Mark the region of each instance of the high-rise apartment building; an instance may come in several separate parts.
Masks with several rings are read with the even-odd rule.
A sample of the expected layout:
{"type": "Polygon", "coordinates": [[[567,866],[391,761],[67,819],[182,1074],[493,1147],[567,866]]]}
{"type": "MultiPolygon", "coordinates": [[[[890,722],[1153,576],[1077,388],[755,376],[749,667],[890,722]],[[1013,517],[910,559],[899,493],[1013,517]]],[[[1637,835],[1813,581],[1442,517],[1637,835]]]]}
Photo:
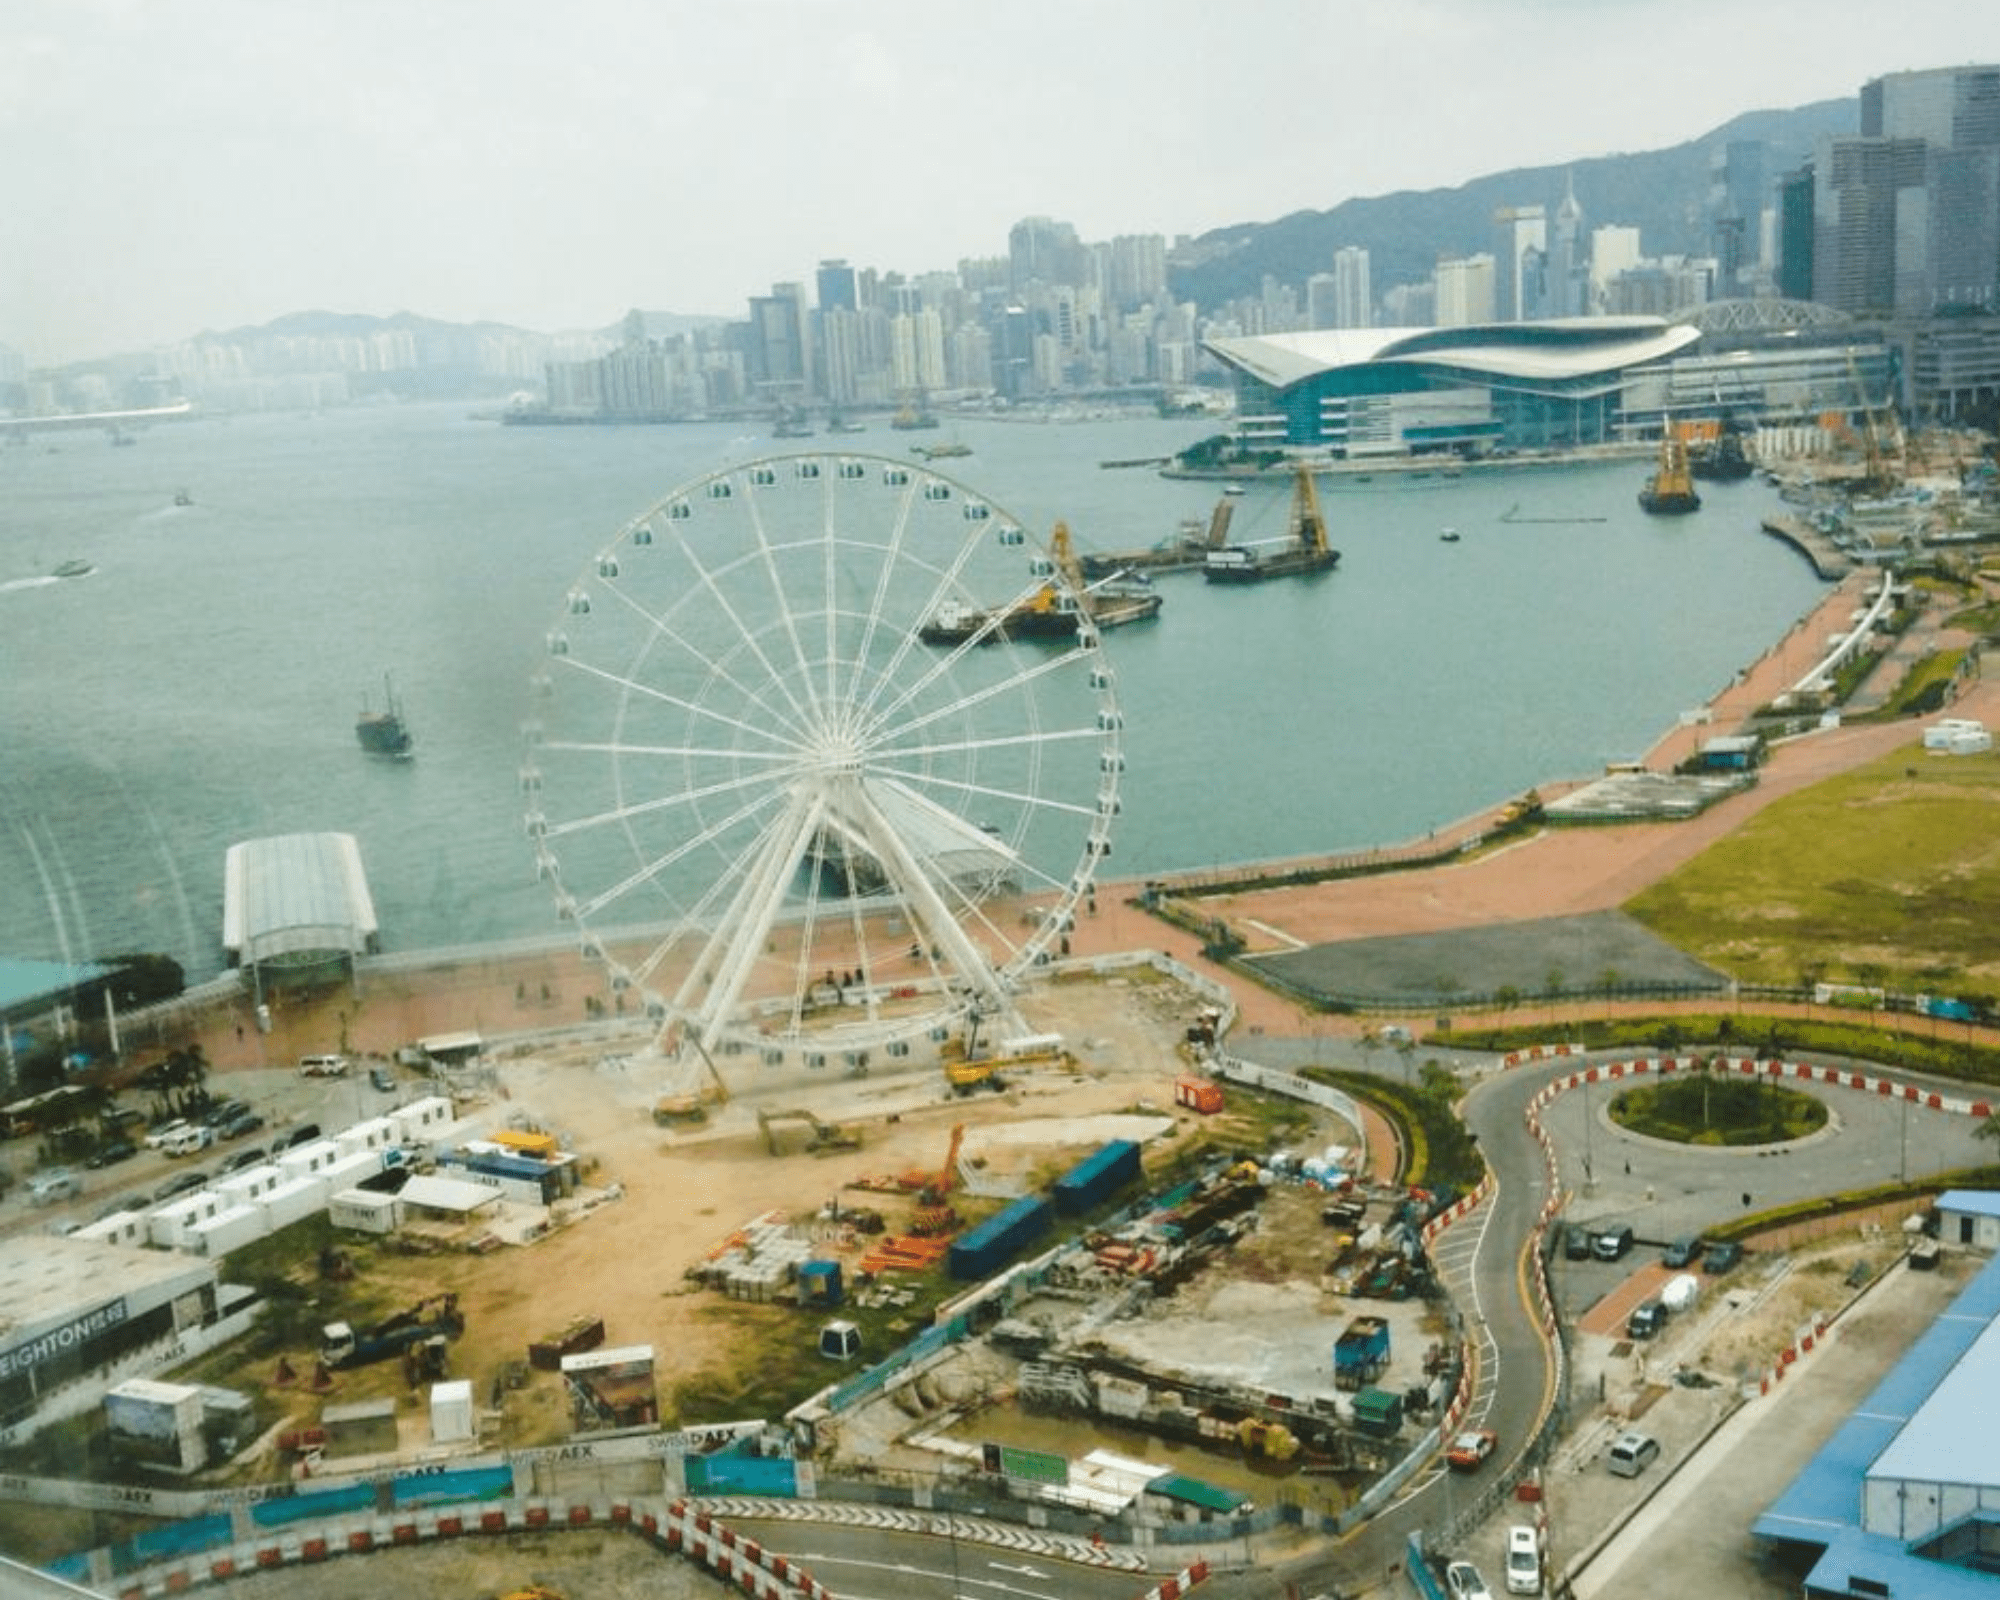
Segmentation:
{"type": "Polygon", "coordinates": [[[1621,225],[1606,225],[1592,229],[1588,275],[1588,314],[1603,314],[1607,309],[1611,286],[1616,279],[1639,265],[1641,258],[1641,238],[1639,228],[1621,225]]]}
{"type": "Polygon", "coordinates": [[[1494,319],[1510,323],[1543,316],[1547,297],[1547,219],[1543,206],[1502,207],[1494,213],[1495,247],[1492,257],[1494,272],[1494,319]]]}
{"type": "Polygon", "coordinates": [[[1165,236],[1153,234],[1117,236],[1110,241],[1105,285],[1112,309],[1129,312],[1143,305],[1164,303],[1167,291],[1165,236]]]}
{"type": "Polygon", "coordinates": [[[1373,326],[1373,306],[1370,276],[1370,258],[1367,249],[1357,246],[1345,246],[1335,252],[1333,269],[1334,321],[1328,325],[1338,328],[1367,328],[1373,326]]]}
{"type": "Polygon", "coordinates": [[[1072,225],[1045,217],[1029,217],[1015,224],[1009,234],[1009,282],[1018,293],[1034,283],[1080,286],[1088,279],[1088,255],[1072,225]]]}
{"type": "Polygon", "coordinates": [[[1435,322],[1440,328],[1469,326],[1495,321],[1495,260],[1489,253],[1470,257],[1441,259],[1434,270],[1435,322]]]}
{"type": "Polygon", "coordinates": [[[791,393],[796,399],[811,391],[813,372],[807,301],[803,283],[774,283],[770,295],[751,297],[746,357],[751,383],[767,389],[791,393]]]}
{"type": "Polygon", "coordinates": [[[842,259],[828,259],[819,263],[816,274],[817,305],[821,311],[838,310],[854,311],[858,309],[857,282],[855,270],[842,259]]]}

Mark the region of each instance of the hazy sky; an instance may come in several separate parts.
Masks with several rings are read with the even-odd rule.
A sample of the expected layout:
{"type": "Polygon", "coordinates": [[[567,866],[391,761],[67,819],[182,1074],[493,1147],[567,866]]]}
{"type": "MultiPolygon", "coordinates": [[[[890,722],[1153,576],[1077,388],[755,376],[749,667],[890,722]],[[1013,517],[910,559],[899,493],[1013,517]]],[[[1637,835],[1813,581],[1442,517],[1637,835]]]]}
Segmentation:
{"type": "Polygon", "coordinates": [[[143,348],[308,308],[493,320],[539,329],[605,326],[631,307],[742,316],[745,298],[839,255],[858,265],[918,272],[1004,251],[1007,228],[1025,214],[1060,217],[1091,241],[1130,232],[1188,233],[1407,188],[1450,187],[1492,170],[1666,146],[1705,133],[1736,113],[1850,95],[1881,72],[2000,59],[2000,7],[1974,0],[817,0],[0,0],[0,341],[43,363],[143,348]]]}

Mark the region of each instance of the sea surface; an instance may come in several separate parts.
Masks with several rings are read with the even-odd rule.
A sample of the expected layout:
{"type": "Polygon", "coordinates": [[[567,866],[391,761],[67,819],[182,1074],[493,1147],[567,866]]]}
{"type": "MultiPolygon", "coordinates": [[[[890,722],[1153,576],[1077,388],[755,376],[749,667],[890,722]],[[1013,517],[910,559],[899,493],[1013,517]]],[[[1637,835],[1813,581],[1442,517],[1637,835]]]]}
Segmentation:
{"type": "MultiPolygon", "coordinates": [[[[522,824],[520,732],[533,676],[572,583],[628,522],[695,477],[758,456],[838,448],[909,459],[912,443],[961,442],[972,454],[933,467],[1044,538],[1061,518],[1083,550],[1148,545],[1212,510],[1218,487],[1100,462],[1165,455],[1214,425],[1168,421],[964,422],[924,436],[890,431],[782,442],[738,425],[507,428],[456,406],[420,404],[153,426],[123,448],[96,434],[49,434],[0,449],[0,955],[71,961],[138,949],[172,954],[195,980],[220,970],[224,851],[234,841],[310,830],[357,835],[387,950],[407,951],[551,936],[559,930],[522,824]],[[364,699],[379,704],[391,679],[419,742],[408,764],[366,756],[352,730],[364,699]],[[56,566],[81,559],[93,573],[54,581],[56,566]]],[[[1796,553],[1758,531],[1776,496],[1761,483],[1705,487],[1706,507],[1691,518],[1649,519],[1635,505],[1647,464],[1627,462],[1324,484],[1322,495],[1341,563],[1336,573],[1239,589],[1163,575],[1161,616],[1105,635],[1125,722],[1126,771],[1107,875],[1120,877],[1399,842],[1541,783],[1635,756],[1784,633],[1825,591],[1796,553]]],[[[1281,538],[1289,489],[1272,483],[1241,497],[1233,537],[1281,538]]]]}

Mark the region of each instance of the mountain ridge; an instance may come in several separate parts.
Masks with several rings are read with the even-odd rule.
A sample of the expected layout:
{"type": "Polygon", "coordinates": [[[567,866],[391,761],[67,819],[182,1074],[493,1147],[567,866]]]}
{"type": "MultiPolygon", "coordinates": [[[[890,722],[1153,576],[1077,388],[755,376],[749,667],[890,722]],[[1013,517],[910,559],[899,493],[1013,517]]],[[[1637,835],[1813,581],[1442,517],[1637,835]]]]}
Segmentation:
{"type": "Polygon", "coordinates": [[[1772,146],[1767,176],[1773,178],[1804,161],[1822,134],[1852,134],[1859,127],[1859,98],[1847,96],[1794,109],[1744,112],[1704,135],[1662,150],[1613,154],[1483,175],[1457,186],[1351,198],[1325,210],[1300,210],[1268,222],[1230,224],[1198,236],[1178,252],[1180,266],[1170,263],[1169,280],[1176,297],[1210,310],[1229,300],[1259,294],[1264,277],[1299,286],[1313,273],[1331,271],[1335,250],[1352,245],[1369,250],[1373,291],[1427,280],[1439,256],[1470,255],[1491,247],[1491,215],[1500,206],[1542,204],[1552,213],[1572,181],[1586,229],[1604,225],[1638,226],[1645,255],[1707,254],[1704,204],[1714,152],[1734,141],[1762,141],[1772,146]]]}

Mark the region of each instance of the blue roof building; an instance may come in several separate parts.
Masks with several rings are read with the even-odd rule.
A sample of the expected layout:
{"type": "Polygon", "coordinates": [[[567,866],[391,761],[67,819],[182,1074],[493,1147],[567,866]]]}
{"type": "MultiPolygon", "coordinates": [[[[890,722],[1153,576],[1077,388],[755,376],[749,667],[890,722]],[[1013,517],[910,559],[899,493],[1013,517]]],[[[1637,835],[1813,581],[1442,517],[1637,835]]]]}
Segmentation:
{"type": "Polygon", "coordinates": [[[1921,1596],[1926,1600],[2000,1600],[1994,1553],[2000,1546],[2000,1435],[1993,1426],[2000,1377],[2000,1258],[1982,1270],[1752,1527],[1758,1536],[1817,1553],[1803,1588],[1808,1600],[1921,1596]]]}
{"type": "Polygon", "coordinates": [[[1657,395],[1636,403],[1631,391],[1646,368],[1663,384],[1666,364],[1701,341],[1700,329],[1654,317],[1625,316],[1421,329],[1340,329],[1206,340],[1204,347],[1232,370],[1237,387],[1237,440],[1245,449],[1311,448],[1352,459],[1376,455],[1568,448],[1624,439],[1628,412],[1661,409],[1657,395]]]}

